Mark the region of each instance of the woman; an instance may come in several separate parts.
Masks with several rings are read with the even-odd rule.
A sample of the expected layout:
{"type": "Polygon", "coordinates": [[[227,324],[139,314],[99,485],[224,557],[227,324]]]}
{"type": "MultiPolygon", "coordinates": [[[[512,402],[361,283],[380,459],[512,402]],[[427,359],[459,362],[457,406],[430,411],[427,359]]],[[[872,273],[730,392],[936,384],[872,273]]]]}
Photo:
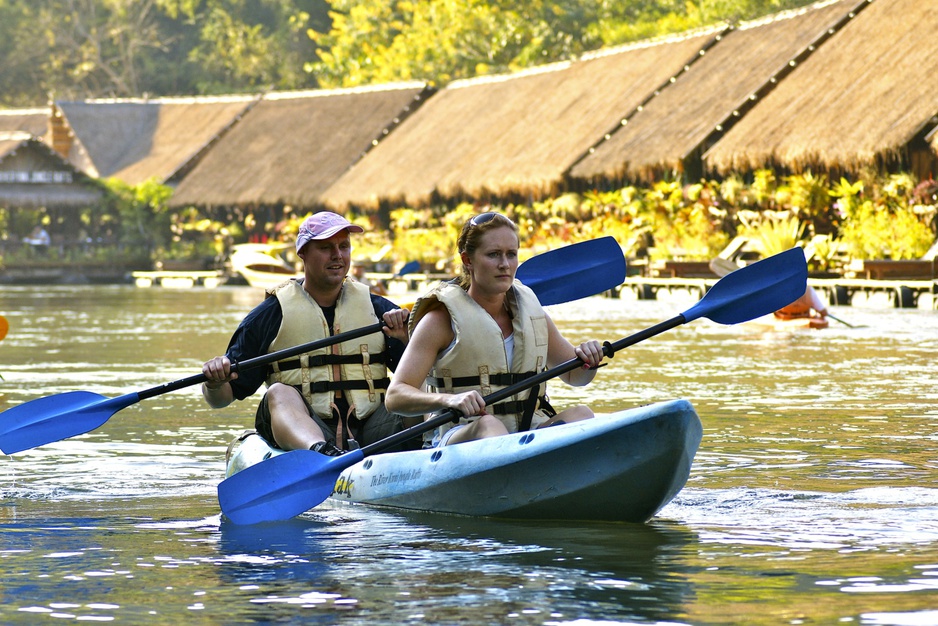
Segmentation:
{"type": "Polygon", "coordinates": [[[593,339],[575,347],[564,339],[531,290],[513,279],[518,265],[518,227],[502,214],[488,212],[475,216],[463,226],[457,245],[462,264],[460,283],[444,282],[416,302],[409,323],[411,338],[387,391],[386,407],[395,413],[414,416],[452,408],[462,416],[457,425],[441,426],[433,445],[446,445],[591,418],[594,413],[586,406],[576,406],[556,414],[547,403],[542,384],[493,406],[486,406],[483,396],[573,358],[581,358],[585,366],[559,376],[570,385],[581,386],[590,383],[603,357],[601,344],[593,339]],[[425,383],[431,391],[423,391],[425,383]]]}

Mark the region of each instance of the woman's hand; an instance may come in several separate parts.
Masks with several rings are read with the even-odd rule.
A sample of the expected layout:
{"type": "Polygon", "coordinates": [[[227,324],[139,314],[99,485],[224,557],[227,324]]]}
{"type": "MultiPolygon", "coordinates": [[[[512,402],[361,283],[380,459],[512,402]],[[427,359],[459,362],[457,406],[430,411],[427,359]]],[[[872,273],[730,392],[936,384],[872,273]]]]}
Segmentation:
{"type": "Polygon", "coordinates": [[[446,394],[446,404],[448,408],[458,411],[461,415],[467,417],[485,414],[485,401],[482,395],[476,389],[471,391],[455,394],[446,394]]]}
{"type": "Polygon", "coordinates": [[[603,348],[599,341],[595,340],[590,340],[581,344],[574,349],[576,356],[585,363],[584,369],[596,369],[602,361],[604,357],[603,348]]]}

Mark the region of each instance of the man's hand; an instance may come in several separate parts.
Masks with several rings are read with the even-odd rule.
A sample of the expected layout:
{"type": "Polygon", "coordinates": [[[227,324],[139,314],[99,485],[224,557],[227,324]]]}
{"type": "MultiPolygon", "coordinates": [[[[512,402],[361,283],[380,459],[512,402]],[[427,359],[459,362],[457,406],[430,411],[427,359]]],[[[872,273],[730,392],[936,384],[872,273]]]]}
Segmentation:
{"type": "Polygon", "coordinates": [[[409,338],[407,328],[407,321],[409,317],[410,310],[401,308],[403,309],[395,309],[385,312],[383,316],[383,320],[385,324],[384,333],[389,337],[397,339],[406,344],[409,338]]]}

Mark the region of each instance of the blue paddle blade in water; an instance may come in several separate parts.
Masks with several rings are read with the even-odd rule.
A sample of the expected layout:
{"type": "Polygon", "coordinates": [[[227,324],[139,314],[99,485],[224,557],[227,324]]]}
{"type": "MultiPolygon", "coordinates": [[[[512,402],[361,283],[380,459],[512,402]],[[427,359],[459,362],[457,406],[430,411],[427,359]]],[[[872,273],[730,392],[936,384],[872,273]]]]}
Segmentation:
{"type": "Polygon", "coordinates": [[[718,281],[698,303],[683,313],[685,323],[703,316],[722,324],[736,324],[769,314],[793,302],[804,295],[807,288],[807,265],[803,250],[799,248],[794,248],[764,259],[728,274],[718,281]]]}
{"type": "Polygon", "coordinates": [[[543,306],[567,302],[599,294],[622,284],[626,274],[626,261],[620,245],[613,237],[608,236],[569,245],[531,258],[519,266],[515,277],[535,292],[543,306]]]}
{"type": "Polygon", "coordinates": [[[235,524],[252,524],[290,519],[321,503],[332,494],[335,483],[342,471],[362,460],[365,454],[358,448],[335,458],[307,450],[295,450],[276,456],[238,472],[221,482],[218,487],[218,500],[223,514],[235,524]]]}
{"type": "Polygon", "coordinates": [[[114,413],[138,401],[138,393],[132,393],[114,398],[109,398],[87,391],[74,391],[38,399],[16,406],[0,414],[0,452],[11,454],[89,432],[104,424],[114,413]]]}

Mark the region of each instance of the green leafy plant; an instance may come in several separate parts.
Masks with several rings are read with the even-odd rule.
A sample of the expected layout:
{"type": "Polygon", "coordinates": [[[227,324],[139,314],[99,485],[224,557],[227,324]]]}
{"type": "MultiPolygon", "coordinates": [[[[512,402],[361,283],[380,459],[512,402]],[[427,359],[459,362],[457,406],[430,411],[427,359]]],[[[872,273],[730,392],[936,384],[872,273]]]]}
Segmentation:
{"type": "Polygon", "coordinates": [[[796,246],[801,240],[805,231],[805,224],[795,216],[786,218],[767,218],[755,227],[746,229],[746,233],[759,241],[764,255],[769,256],[782,252],[796,246]]]}

